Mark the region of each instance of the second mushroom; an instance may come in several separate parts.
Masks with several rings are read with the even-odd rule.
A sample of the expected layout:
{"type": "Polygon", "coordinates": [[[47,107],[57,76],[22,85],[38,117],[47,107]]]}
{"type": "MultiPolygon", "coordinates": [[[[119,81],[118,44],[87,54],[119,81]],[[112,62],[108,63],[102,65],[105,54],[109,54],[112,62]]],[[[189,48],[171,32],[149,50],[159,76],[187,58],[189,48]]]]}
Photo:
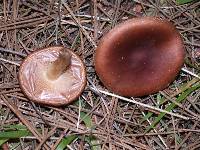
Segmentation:
{"type": "Polygon", "coordinates": [[[181,36],[173,25],[169,21],[161,19],[154,17],[142,17],[128,20],[118,25],[107,33],[101,40],[99,45],[96,50],[95,59],[95,68],[98,75],[100,79],[107,88],[116,93],[125,96],[142,96],[151,94],[159,91],[165,88],[173,81],[183,65],[185,56],[184,47],[181,36]]]}

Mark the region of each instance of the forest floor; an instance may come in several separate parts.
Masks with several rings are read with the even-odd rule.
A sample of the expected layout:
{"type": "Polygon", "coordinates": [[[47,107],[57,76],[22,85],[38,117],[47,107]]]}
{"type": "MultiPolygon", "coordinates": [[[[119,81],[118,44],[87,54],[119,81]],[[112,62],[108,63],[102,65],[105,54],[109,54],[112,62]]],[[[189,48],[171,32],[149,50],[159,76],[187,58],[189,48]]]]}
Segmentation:
{"type": "Polygon", "coordinates": [[[181,71],[174,82],[168,87],[162,91],[148,96],[133,99],[136,101],[172,112],[168,114],[123,100],[116,97],[100,93],[97,89],[106,90],[95,72],[93,59],[94,61],[95,46],[98,45],[100,39],[111,29],[121,22],[134,17],[151,16],[156,16],[167,19],[173,23],[182,36],[186,52],[185,62],[183,68],[199,76],[200,70],[200,1],[195,2],[182,5],[178,5],[174,0],[70,0],[2,0],[0,3],[0,107],[0,146],[3,149],[29,150],[34,149],[91,149],[96,150],[103,149],[155,149],[159,150],[172,149],[200,149],[200,80],[191,74],[181,71]],[[53,45],[63,45],[68,48],[72,49],[75,53],[79,55],[86,65],[87,77],[88,81],[85,90],[75,102],[63,107],[56,107],[42,106],[36,103],[31,102],[23,93],[20,88],[18,80],[18,73],[21,62],[25,59],[27,55],[40,48],[46,47],[53,45]]]}

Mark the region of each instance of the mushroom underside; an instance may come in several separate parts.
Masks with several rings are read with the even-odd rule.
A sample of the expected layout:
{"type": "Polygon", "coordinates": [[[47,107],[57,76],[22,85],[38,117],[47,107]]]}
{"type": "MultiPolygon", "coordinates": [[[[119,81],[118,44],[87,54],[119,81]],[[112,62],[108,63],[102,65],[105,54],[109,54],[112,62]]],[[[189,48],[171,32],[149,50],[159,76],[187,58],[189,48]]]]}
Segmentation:
{"type": "MultiPolygon", "coordinates": [[[[50,105],[59,106],[70,103],[78,97],[83,90],[85,86],[85,72],[83,64],[79,58],[74,53],[69,50],[71,57],[71,63],[65,71],[57,77],[52,79],[48,76],[49,70],[49,66],[51,67],[52,63],[58,58],[61,51],[63,47],[52,47],[37,51],[27,57],[21,66],[19,75],[19,79],[21,87],[29,99],[34,101],[38,103],[50,105]]],[[[57,69],[52,69],[55,70],[57,69]]]]}

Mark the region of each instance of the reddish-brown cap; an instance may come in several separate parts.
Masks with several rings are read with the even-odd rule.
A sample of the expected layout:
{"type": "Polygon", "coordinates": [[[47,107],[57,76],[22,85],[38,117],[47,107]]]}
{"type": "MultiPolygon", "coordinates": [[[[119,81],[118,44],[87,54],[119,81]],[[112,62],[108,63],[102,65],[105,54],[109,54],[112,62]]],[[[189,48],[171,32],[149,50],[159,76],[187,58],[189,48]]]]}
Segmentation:
{"type": "Polygon", "coordinates": [[[118,94],[125,96],[142,96],[151,94],[159,91],[165,88],[173,81],[180,70],[184,62],[185,52],[183,43],[180,35],[176,29],[171,23],[166,20],[161,19],[152,17],[144,17],[138,18],[131,19],[125,22],[118,25],[113,29],[108,32],[101,40],[99,45],[96,50],[95,59],[95,68],[98,75],[100,79],[107,88],[118,94]]]}
{"type": "Polygon", "coordinates": [[[29,55],[23,62],[20,67],[19,74],[19,82],[22,89],[25,94],[31,100],[38,103],[48,105],[55,106],[59,106],[67,104],[71,102],[77,98],[81,94],[85,87],[86,83],[86,73],[84,65],[80,58],[72,51],[61,46],[53,46],[42,49],[38,50],[29,55]],[[60,53],[64,49],[71,55],[70,59],[70,64],[66,70],[55,80],[50,80],[47,75],[48,66],[58,58],[60,53]]]}

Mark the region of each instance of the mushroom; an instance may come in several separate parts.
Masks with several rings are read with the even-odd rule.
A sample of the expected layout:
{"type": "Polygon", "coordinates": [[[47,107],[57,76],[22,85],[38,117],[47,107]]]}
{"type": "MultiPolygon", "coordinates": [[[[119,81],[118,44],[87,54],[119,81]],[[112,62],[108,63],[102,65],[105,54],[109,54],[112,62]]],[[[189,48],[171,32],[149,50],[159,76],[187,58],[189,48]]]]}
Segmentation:
{"type": "Polygon", "coordinates": [[[77,98],[81,94],[85,87],[86,83],[86,73],[84,65],[79,56],[70,50],[61,46],[53,46],[38,50],[29,55],[22,63],[20,67],[19,74],[19,82],[22,90],[29,99],[37,103],[54,106],[59,106],[67,104],[71,102],[77,98]]]}
{"type": "Polygon", "coordinates": [[[143,96],[155,93],[165,88],[173,81],[180,70],[184,62],[185,52],[182,39],[180,35],[174,26],[170,22],[166,20],[153,17],[142,17],[128,20],[118,25],[107,33],[101,40],[96,50],[95,57],[95,69],[100,79],[105,86],[110,90],[120,95],[127,96],[143,96]]]}

